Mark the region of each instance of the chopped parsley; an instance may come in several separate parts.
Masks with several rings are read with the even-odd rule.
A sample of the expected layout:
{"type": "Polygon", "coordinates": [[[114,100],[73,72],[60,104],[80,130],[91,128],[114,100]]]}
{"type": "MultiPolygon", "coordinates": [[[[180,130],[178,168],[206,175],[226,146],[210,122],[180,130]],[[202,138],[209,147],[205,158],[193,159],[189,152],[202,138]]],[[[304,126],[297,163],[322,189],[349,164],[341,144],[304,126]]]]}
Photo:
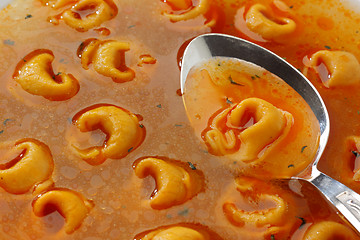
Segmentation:
{"type": "Polygon", "coordinates": [[[196,168],[193,164],[193,163],[190,162],[186,162],[190,165],[189,166],[192,170],[196,170],[196,168]]]}
{"type": "Polygon", "coordinates": [[[184,216],[184,217],[188,215],[189,211],[188,207],[187,209],[186,207],[185,209],[178,212],[179,217],[180,216],[184,216]]]}
{"type": "Polygon", "coordinates": [[[288,168],[296,167],[293,165],[295,164],[292,164],[288,165],[288,168]]]}
{"type": "Polygon", "coordinates": [[[1,130],[0,133],[1,134],[5,131],[3,130],[1,130]]]}
{"type": "Polygon", "coordinates": [[[271,240],[275,240],[275,237],[272,233],[271,238],[271,240]]]}
{"type": "Polygon", "coordinates": [[[59,72],[55,75],[58,76],[62,74],[62,72],[59,72]]]}
{"type": "Polygon", "coordinates": [[[306,224],[306,220],[305,219],[301,217],[296,217],[298,218],[302,221],[299,227],[300,228],[301,228],[306,224]]]}
{"type": "Polygon", "coordinates": [[[5,119],[3,122],[4,127],[7,123],[7,122],[11,121],[15,121],[11,119],[5,119]]]}
{"type": "Polygon", "coordinates": [[[131,25],[127,27],[129,28],[127,29],[133,28],[137,25],[131,25]]]}
{"type": "Polygon", "coordinates": [[[182,127],[184,125],[180,124],[175,124],[175,127],[182,127]]]}
{"type": "Polygon", "coordinates": [[[133,147],[132,147],[128,149],[128,152],[131,152],[133,149],[133,147]]]}
{"type": "Polygon", "coordinates": [[[226,103],[229,104],[233,104],[233,102],[228,98],[226,98],[226,103]]]}
{"type": "Polygon", "coordinates": [[[22,60],[25,62],[27,62],[27,60],[25,59],[22,60]]]}
{"type": "Polygon", "coordinates": [[[143,124],[139,124],[140,129],[141,128],[144,128],[144,125],[143,124]]]}
{"type": "Polygon", "coordinates": [[[155,107],[162,108],[162,106],[163,105],[159,104],[155,107]]]}
{"type": "Polygon", "coordinates": [[[290,8],[291,9],[295,6],[292,5],[288,7],[290,8]]]}
{"type": "Polygon", "coordinates": [[[234,81],[233,80],[231,76],[229,76],[229,80],[231,84],[237,85],[240,86],[245,86],[241,84],[234,81]]]}
{"type": "Polygon", "coordinates": [[[306,147],[307,149],[307,145],[303,146],[301,149],[301,153],[303,153],[305,149],[306,147]]]}
{"type": "Polygon", "coordinates": [[[324,47],[327,49],[331,49],[331,47],[326,45],[324,47]]]}
{"type": "Polygon", "coordinates": [[[27,14],[25,18],[26,19],[27,19],[34,17],[30,14],[27,14]]]}
{"type": "Polygon", "coordinates": [[[3,43],[6,45],[12,46],[15,45],[15,41],[8,39],[4,40],[3,39],[3,43]]]}
{"type": "Polygon", "coordinates": [[[356,158],[360,156],[360,153],[356,151],[351,151],[355,156],[356,158]]]}

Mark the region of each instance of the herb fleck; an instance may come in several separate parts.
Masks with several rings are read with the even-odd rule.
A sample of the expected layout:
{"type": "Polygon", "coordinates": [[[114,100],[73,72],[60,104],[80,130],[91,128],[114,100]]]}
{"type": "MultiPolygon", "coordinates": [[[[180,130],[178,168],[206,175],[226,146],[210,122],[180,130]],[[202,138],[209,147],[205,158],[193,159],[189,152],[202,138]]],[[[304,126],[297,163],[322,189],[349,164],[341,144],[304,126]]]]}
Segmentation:
{"type": "Polygon", "coordinates": [[[175,124],[175,127],[182,127],[184,125],[180,124],[175,124]]]}
{"type": "Polygon", "coordinates": [[[190,209],[186,208],[183,210],[178,212],[179,217],[180,216],[184,216],[184,217],[188,215],[189,211],[189,210],[190,209]]]}
{"type": "Polygon", "coordinates": [[[5,131],[3,130],[1,130],[0,133],[1,134],[5,131]]]}
{"type": "Polygon", "coordinates": [[[5,119],[3,122],[4,127],[7,123],[7,122],[11,121],[15,121],[11,119],[5,119]]]}
{"type": "Polygon", "coordinates": [[[237,161],[233,161],[233,164],[236,165],[237,163],[237,161]]]}
{"type": "Polygon", "coordinates": [[[299,227],[300,228],[302,228],[304,224],[305,225],[306,224],[306,220],[305,219],[301,217],[296,217],[299,218],[302,222],[299,227]]]}
{"type": "Polygon", "coordinates": [[[306,147],[307,149],[307,145],[306,145],[301,148],[301,152],[302,154],[305,149],[306,147]]]}
{"type": "Polygon", "coordinates": [[[324,47],[327,49],[331,49],[331,47],[326,45],[324,47]]]}
{"type": "Polygon", "coordinates": [[[254,80],[256,79],[255,76],[251,76],[251,79],[254,80]]]}
{"type": "Polygon", "coordinates": [[[272,233],[271,238],[271,240],[275,240],[275,237],[272,233]]]}
{"type": "Polygon", "coordinates": [[[2,42],[6,45],[13,46],[15,43],[15,41],[8,39],[7,39],[2,42]]]}
{"type": "Polygon", "coordinates": [[[234,81],[233,80],[231,76],[229,76],[229,80],[231,84],[237,85],[240,86],[245,86],[241,84],[234,81]]]}
{"type": "Polygon", "coordinates": [[[55,75],[58,76],[62,74],[62,72],[59,72],[55,75]]]}
{"type": "Polygon", "coordinates": [[[141,128],[144,128],[144,125],[143,124],[139,124],[140,129],[141,128]]]}
{"type": "Polygon", "coordinates": [[[133,147],[132,147],[128,149],[128,152],[131,152],[133,149],[133,147]]]}
{"type": "Polygon", "coordinates": [[[25,18],[26,19],[27,19],[34,17],[30,14],[27,14],[25,18]]]}
{"type": "Polygon", "coordinates": [[[131,25],[127,27],[129,28],[127,29],[133,28],[137,25],[131,25]]]}
{"type": "Polygon", "coordinates": [[[256,74],[255,73],[255,77],[260,78],[260,76],[259,76],[256,74]]]}
{"type": "Polygon", "coordinates": [[[27,62],[27,60],[25,59],[22,60],[25,62],[27,62]]]}
{"type": "Polygon", "coordinates": [[[288,7],[290,8],[291,9],[295,6],[292,5],[288,7]]]}
{"type": "Polygon", "coordinates": [[[163,105],[159,104],[155,107],[162,108],[162,106],[163,105]]]}
{"type": "Polygon", "coordinates": [[[295,167],[294,164],[290,164],[289,166],[288,164],[288,168],[295,167]]]}
{"type": "Polygon", "coordinates": [[[233,104],[233,102],[228,98],[226,98],[226,103],[229,104],[233,104]]]}
{"type": "Polygon", "coordinates": [[[351,151],[355,156],[356,158],[360,156],[360,153],[356,151],[351,151]]]}
{"type": "Polygon", "coordinates": [[[196,170],[196,167],[190,162],[186,162],[190,165],[189,166],[192,170],[196,170]]]}
{"type": "Polygon", "coordinates": [[[221,65],[220,61],[217,65],[220,67],[221,65]]]}

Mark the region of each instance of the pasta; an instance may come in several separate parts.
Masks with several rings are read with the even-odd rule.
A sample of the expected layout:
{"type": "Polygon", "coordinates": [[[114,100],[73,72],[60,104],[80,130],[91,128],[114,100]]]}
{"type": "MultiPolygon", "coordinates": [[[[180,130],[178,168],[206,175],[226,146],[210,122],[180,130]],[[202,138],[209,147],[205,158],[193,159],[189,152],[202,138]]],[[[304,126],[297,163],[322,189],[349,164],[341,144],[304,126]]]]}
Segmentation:
{"type": "MultiPolygon", "coordinates": [[[[290,178],[310,166],[317,152],[320,128],[316,118],[308,105],[286,82],[264,69],[247,62],[221,57],[202,62],[190,70],[184,89],[180,90],[179,80],[185,48],[192,39],[204,33],[223,33],[249,40],[281,56],[295,68],[308,70],[307,76],[324,99],[331,119],[330,137],[319,163],[321,170],[358,192],[360,188],[358,181],[360,148],[357,144],[360,135],[358,82],[327,88],[319,79],[316,68],[328,79],[331,67],[321,57],[314,68],[310,63],[312,54],[321,49],[334,53],[340,50],[352,54],[356,59],[360,54],[359,13],[346,5],[346,1],[231,0],[13,0],[0,14],[0,239],[114,240],[119,239],[148,240],[172,239],[231,240],[301,240],[315,231],[330,234],[332,230],[317,231],[317,224],[330,221],[344,226],[334,226],[338,233],[329,237],[340,239],[344,236],[360,239],[357,235],[347,235],[342,218],[311,185],[290,178]],[[256,17],[260,21],[259,28],[247,26],[256,17]],[[205,135],[212,141],[214,150],[206,140],[205,135]]],[[[347,71],[357,75],[356,63],[347,71]]],[[[0,7],[10,0],[0,0],[0,7]]]]}
{"type": "MultiPolygon", "coordinates": [[[[198,5],[182,14],[174,14],[165,12],[164,15],[174,22],[183,21],[193,19],[201,15],[206,13],[209,9],[210,5],[209,0],[200,0],[198,5]]],[[[172,3],[176,2],[176,3],[181,1],[174,1],[170,3],[172,3]]],[[[177,4],[178,7],[181,4],[177,4]]]]}
{"type": "Polygon", "coordinates": [[[231,202],[225,202],[223,205],[224,214],[231,223],[238,227],[242,227],[245,225],[253,225],[258,227],[271,226],[266,230],[265,235],[275,235],[280,238],[286,236],[294,223],[293,218],[294,213],[287,200],[278,194],[285,194],[277,189],[274,191],[273,187],[268,184],[264,190],[258,191],[258,186],[262,185],[261,181],[252,178],[244,177],[238,177],[235,181],[237,190],[244,196],[251,196],[255,203],[259,204],[260,202],[267,203],[271,202],[274,207],[258,210],[250,211],[237,208],[235,204],[231,202]]]}
{"type": "Polygon", "coordinates": [[[89,39],[79,47],[78,54],[81,58],[81,62],[84,69],[88,69],[89,64],[92,63],[95,71],[102,75],[112,78],[114,82],[125,82],[133,80],[135,76],[135,72],[131,69],[125,66],[125,51],[129,51],[130,47],[129,43],[125,42],[113,41],[115,40],[102,41],[95,39],[89,39]]]}
{"type": "Polygon", "coordinates": [[[144,240],[183,240],[181,239],[188,240],[204,240],[209,238],[205,238],[202,234],[195,230],[190,228],[182,227],[172,227],[164,230],[160,230],[151,232],[141,239],[144,240]]]}
{"type": "Polygon", "coordinates": [[[51,62],[55,59],[52,51],[44,49],[39,49],[30,53],[21,60],[18,64],[13,75],[13,79],[20,84],[23,89],[29,93],[34,95],[38,95],[50,100],[57,101],[66,100],[76,95],[80,87],[78,82],[73,75],[60,72],[56,74],[52,71],[51,62]]]}
{"type": "Polygon", "coordinates": [[[358,61],[354,55],[348,52],[342,51],[334,51],[322,50],[315,53],[311,56],[310,63],[311,66],[317,73],[325,86],[329,88],[340,86],[345,86],[352,85],[360,83],[360,65],[358,61]]]}
{"type": "Polygon", "coordinates": [[[270,40],[278,40],[281,38],[294,32],[296,28],[296,24],[293,19],[283,17],[279,17],[275,16],[274,19],[267,17],[273,15],[268,8],[261,4],[253,4],[250,8],[246,14],[246,24],[249,29],[254,32],[259,34],[264,38],[270,40]]]}
{"type": "Polygon", "coordinates": [[[54,166],[53,158],[49,149],[44,143],[34,139],[22,139],[17,141],[16,141],[14,145],[7,143],[2,143],[0,148],[5,148],[10,156],[14,154],[18,154],[15,158],[8,162],[0,165],[0,186],[8,192],[15,194],[22,194],[27,192],[32,189],[35,185],[43,182],[51,178],[54,166]]]}
{"type": "Polygon", "coordinates": [[[34,199],[33,204],[33,211],[36,216],[41,217],[50,213],[46,211],[49,206],[53,206],[65,219],[66,223],[64,227],[66,233],[69,234],[73,233],[81,224],[87,215],[89,211],[93,208],[93,204],[91,201],[87,200],[80,194],[71,190],[67,189],[53,189],[39,195],[34,199]]]}
{"type": "Polygon", "coordinates": [[[156,180],[156,187],[150,201],[150,204],[153,209],[164,209],[181,204],[192,198],[203,190],[204,186],[202,174],[199,170],[192,168],[188,165],[169,160],[164,160],[157,158],[144,158],[146,159],[141,159],[135,162],[133,166],[136,174],[140,178],[144,178],[150,175],[156,180]]]}
{"type": "Polygon", "coordinates": [[[116,5],[110,0],[80,0],[73,6],[69,9],[63,12],[61,16],[65,23],[76,30],[82,32],[84,32],[99,26],[106,21],[110,20],[116,16],[118,11],[116,5]],[[79,12],[88,10],[92,10],[92,13],[88,14],[83,18],[79,13],[79,12]]]}
{"type": "Polygon", "coordinates": [[[315,224],[311,226],[304,236],[303,240],[322,240],[335,239],[350,240],[357,239],[358,237],[352,230],[342,224],[336,222],[330,221],[323,221],[321,222],[315,223],[315,224]]]}
{"type": "Polygon", "coordinates": [[[216,233],[212,231],[207,227],[199,224],[181,223],[172,225],[164,226],[154,229],[146,231],[136,235],[134,239],[141,240],[181,240],[179,239],[188,240],[222,240],[222,238],[216,233]]]}
{"type": "Polygon", "coordinates": [[[192,0],[167,0],[166,3],[170,5],[173,9],[178,10],[185,10],[191,7],[192,5],[192,0]]]}
{"type": "Polygon", "coordinates": [[[73,3],[78,0],[39,0],[41,1],[43,5],[49,5],[53,8],[56,9],[61,8],[69,4],[73,3]]]}
{"type": "Polygon", "coordinates": [[[82,132],[92,131],[96,129],[101,129],[107,136],[102,146],[91,147],[86,149],[80,149],[73,144],[72,147],[77,155],[91,165],[98,165],[104,162],[108,158],[113,158],[117,159],[125,156],[139,146],[143,140],[145,133],[144,126],[139,124],[139,120],[137,116],[121,108],[111,105],[94,105],[76,114],[73,119],[73,124],[82,132]]]}
{"type": "Polygon", "coordinates": [[[224,155],[237,152],[231,156],[234,159],[248,162],[253,161],[258,159],[262,150],[270,144],[275,144],[280,141],[287,133],[291,127],[293,120],[291,113],[284,112],[264,100],[257,98],[248,98],[235,106],[226,109],[214,117],[211,123],[210,130],[206,130],[203,134],[204,140],[211,150],[211,152],[217,155],[224,155]],[[225,120],[229,118],[229,123],[232,127],[228,129],[223,129],[222,125],[225,120]],[[245,126],[252,117],[254,119],[254,123],[249,126],[245,126]],[[238,129],[242,132],[237,134],[237,130],[238,129]]]}

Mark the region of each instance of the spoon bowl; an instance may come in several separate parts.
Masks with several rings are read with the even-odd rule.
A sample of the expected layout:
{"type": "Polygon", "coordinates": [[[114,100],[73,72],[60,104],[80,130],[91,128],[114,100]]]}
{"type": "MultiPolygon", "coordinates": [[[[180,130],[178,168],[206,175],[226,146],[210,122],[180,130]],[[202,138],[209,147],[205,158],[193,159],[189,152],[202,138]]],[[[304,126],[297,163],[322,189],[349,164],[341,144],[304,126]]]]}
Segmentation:
{"type": "Polygon", "coordinates": [[[330,131],[330,125],[328,113],[325,105],[320,95],[310,81],[296,69],[282,58],[262,47],[248,41],[232,36],[221,34],[204,34],[192,40],[187,47],[183,55],[181,73],[181,92],[184,93],[185,89],[185,83],[190,70],[199,63],[215,57],[224,57],[240,59],[254,64],[261,67],[274,74],[283,80],[297,92],[308,104],[318,120],[320,128],[320,137],[319,144],[315,158],[312,163],[307,169],[311,171],[304,171],[297,176],[291,178],[308,181],[320,191],[333,206],[338,209],[349,223],[360,233],[360,195],[344,185],[321,172],[317,169],[317,165],[326,146],[330,131]]]}

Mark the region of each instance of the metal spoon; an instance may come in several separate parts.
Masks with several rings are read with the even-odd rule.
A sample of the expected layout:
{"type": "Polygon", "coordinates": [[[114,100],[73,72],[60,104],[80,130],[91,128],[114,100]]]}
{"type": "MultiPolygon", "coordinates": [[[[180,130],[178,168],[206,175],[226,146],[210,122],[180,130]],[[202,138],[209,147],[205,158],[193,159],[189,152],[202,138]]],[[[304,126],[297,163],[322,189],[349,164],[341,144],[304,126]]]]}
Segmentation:
{"type": "Polygon", "coordinates": [[[329,135],[330,125],[328,113],[325,105],[321,97],[313,85],[295,68],[280,57],[264,48],[245,40],[231,36],[222,34],[204,34],[191,41],[184,52],[181,71],[181,91],[184,93],[185,82],[190,69],[198,63],[216,57],[227,57],[241,59],[255,64],[263,68],[276,75],[282,79],[302,96],[311,108],[315,115],[319,123],[321,136],[320,137],[319,146],[314,160],[312,164],[310,176],[306,177],[295,176],[291,179],[301,179],[309,182],[317,188],[326,198],[331,204],[335,206],[360,234],[360,195],[355,192],[351,189],[321,172],[317,169],[317,165],[327,143],[329,135]]]}

